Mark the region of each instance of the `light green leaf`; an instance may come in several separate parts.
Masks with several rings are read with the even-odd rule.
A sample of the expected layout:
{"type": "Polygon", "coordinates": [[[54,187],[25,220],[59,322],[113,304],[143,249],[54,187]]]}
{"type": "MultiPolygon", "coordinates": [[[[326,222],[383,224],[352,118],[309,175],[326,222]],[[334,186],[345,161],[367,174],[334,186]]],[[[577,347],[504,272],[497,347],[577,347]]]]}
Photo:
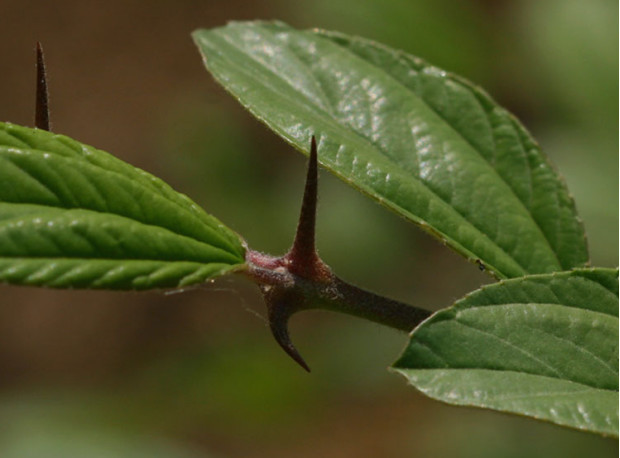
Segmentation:
{"type": "Polygon", "coordinates": [[[450,308],[438,312],[413,331],[409,345],[394,367],[417,388],[431,397],[452,404],[482,407],[524,415],[583,430],[618,437],[618,270],[598,268],[531,276],[503,281],[483,288],[470,294],[450,308]]]}
{"type": "Polygon", "coordinates": [[[321,31],[299,31],[280,23],[232,23],[222,28],[195,31],[193,36],[209,72],[254,115],[299,150],[308,152],[311,134],[318,136],[320,163],[350,184],[439,238],[472,261],[481,261],[489,271],[500,277],[516,277],[530,273],[545,273],[582,266],[588,258],[583,229],[566,188],[534,141],[520,123],[476,86],[414,57],[367,40],[321,31]]]}
{"type": "Polygon", "coordinates": [[[187,286],[238,268],[244,263],[244,249],[238,236],[202,210],[187,197],[176,192],[161,180],[108,154],[61,135],[0,122],[0,281],[16,284],[72,288],[140,289],[187,286]]]}

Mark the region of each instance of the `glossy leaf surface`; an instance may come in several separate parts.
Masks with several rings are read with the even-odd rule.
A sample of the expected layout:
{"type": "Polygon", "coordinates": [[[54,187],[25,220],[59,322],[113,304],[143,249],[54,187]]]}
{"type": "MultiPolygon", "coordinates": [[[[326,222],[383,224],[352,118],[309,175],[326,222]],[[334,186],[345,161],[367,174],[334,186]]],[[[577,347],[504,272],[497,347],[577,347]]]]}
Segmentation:
{"type": "Polygon", "coordinates": [[[579,269],[574,271],[532,276],[500,282],[471,293],[452,307],[437,313],[415,329],[404,353],[394,367],[417,388],[429,396],[452,404],[482,407],[520,414],[575,428],[614,436],[618,434],[618,271],[610,269],[579,269]]]}
{"type": "Polygon", "coordinates": [[[439,238],[472,261],[478,261],[498,277],[516,277],[530,273],[545,273],[582,266],[588,258],[583,230],[565,186],[531,137],[519,122],[476,86],[414,57],[367,40],[321,31],[299,31],[280,23],[232,23],[219,29],[195,31],[193,37],[203,56],[206,67],[249,111],[299,150],[307,153],[312,133],[318,137],[320,163],[350,184],[439,238]]]}
{"type": "Polygon", "coordinates": [[[16,284],[71,288],[137,289],[174,287],[190,285],[238,268],[244,261],[244,250],[238,236],[203,211],[187,197],[176,192],[161,180],[110,155],[64,136],[10,124],[0,123],[0,281],[16,284]]]}

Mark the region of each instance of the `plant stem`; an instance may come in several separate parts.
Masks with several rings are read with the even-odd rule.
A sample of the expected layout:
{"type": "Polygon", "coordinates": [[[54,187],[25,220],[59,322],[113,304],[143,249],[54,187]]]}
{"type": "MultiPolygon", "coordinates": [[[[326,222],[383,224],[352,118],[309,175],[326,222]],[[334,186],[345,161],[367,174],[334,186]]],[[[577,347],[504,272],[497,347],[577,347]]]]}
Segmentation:
{"type": "Polygon", "coordinates": [[[272,288],[278,288],[286,290],[292,295],[303,297],[303,302],[287,305],[291,315],[298,311],[314,309],[323,309],[347,314],[365,319],[403,331],[410,332],[422,321],[430,316],[432,312],[367,291],[350,284],[330,273],[330,278],[322,281],[301,277],[287,270],[285,266],[285,257],[273,257],[249,250],[245,258],[249,267],[245,273],[255,282],[266,287],[268,291],[272,288]]]}
{"type": "Polygon", "coordinates": [[[267,306],[270,327],[277,342],[296,362],[309,371],[308,366],[292,344],[288,332],[288,321],[293,314],[304,310],[321,309],[334,311],[362,318],[406,332],[412,331],[417,325],[430,316],[432,312],[372,293],[352,285],[337,277],[323,264],[323,273],[319,279],[299,276],[289,270],[290,261],[287,256],[274,257],[247,249],[246,260],[248,267],[245,273],[260,286],[267,306]]]}
{"type": "Polygon", "coordinates": [[[318,303],[321,308],[348,314],[362,318],[403,331],[410,332],[420,323],[431,315],[430,311],[412,306],[395,300],[384,297],[357,287],[346,282],[335,276],[333,284],[323,290],[318,303]]]}

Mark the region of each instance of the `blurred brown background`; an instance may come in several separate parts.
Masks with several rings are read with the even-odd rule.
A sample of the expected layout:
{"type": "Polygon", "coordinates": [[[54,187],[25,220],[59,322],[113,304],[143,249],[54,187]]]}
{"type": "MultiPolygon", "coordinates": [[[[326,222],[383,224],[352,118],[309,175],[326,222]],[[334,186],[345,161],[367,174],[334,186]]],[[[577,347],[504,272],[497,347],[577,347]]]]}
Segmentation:
{"type": "MultiPolygon", "coordinates": [[[[594,265],[618,265],[618,3],[613,0],[434,1],[414,0],[320,0],[309,2],[227,0],[23,1],[1,0],[0,15],[0,120],[32,126],[34,98],[34,44],[39,39],[45,48],[50,79],[53,130],[105,150],[168,181],[245,237],[253,248],[281,254],[291,241],[303,185],[305,160],[247,114],[209,77],[189,36],[192,29],[222,25],[229,20],[279,19],[301,28],[316,26],[369,37],[408,51],[477,82],[520,117],[536,136],[566,179],[586,225],[594,265]]],[[[493,412],[453,408],[424,398],[386,369],[404,347],[406,336],[353,318],[318,312],[299,315],[292,322],[293,339],[314,370],[310,376],[302,371],[275,345],[262,318],[263,306],[254,286],[233,277],[180,294],[146,293],[67,292],[0,286],[0,457],[492,457],[617,457],[617,442],[493,412]]],[[[490,279],[433,240],[323,172],[319,218],[319,247],[324,258],[342,278],[386,295],[431,308],[441,308],[490,279]]]]}

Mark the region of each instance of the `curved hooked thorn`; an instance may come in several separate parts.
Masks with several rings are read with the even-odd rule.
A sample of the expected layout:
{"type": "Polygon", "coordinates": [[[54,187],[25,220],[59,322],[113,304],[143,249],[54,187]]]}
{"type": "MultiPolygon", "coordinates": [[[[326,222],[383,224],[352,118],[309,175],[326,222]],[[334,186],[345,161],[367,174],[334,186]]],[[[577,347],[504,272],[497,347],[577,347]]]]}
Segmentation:
{"type": "Polygon", "coordinates": [[[276,341],[285,352],[297,363],[309,373],[311,370],[303,358],[293,344],[290,338],[288,330],[288,320],[292,314],[286,313],[286,309],[271,306],[274,304],[268,304],[269,310],[269,323],[272,334],[276,341]]]}

